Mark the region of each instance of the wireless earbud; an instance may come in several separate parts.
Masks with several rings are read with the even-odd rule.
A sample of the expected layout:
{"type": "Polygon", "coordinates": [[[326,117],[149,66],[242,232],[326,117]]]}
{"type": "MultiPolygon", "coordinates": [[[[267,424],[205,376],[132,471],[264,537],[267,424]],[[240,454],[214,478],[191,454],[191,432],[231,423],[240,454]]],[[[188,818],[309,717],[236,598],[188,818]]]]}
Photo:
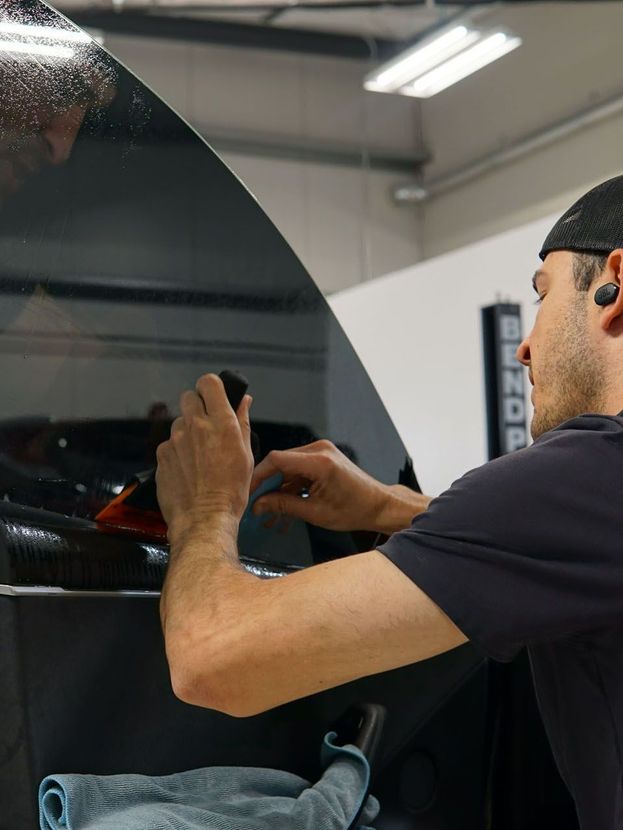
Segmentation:
{"type": "Polygon", "coordinates": [[[600,306],[605,306],[611,304],[616,300],[619,293],[619,286],[613,283],[608,283],[603,285],[595,291],[594,299],[595,303],[600,306]]]}

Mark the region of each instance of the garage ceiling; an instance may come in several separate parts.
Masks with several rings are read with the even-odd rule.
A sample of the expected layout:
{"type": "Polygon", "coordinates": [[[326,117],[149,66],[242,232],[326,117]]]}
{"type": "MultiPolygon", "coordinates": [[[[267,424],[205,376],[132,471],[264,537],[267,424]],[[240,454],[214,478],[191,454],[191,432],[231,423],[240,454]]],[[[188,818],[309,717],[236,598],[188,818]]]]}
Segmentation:
{"type": "Polygon", "coordinates": [[[178,37],[182,23],[219,23],[285,30],[304,31],[402,42],[406,39],[414,39],[424,31],[467,8],[494,5],[493,0],[483,3],[471,0],[461,3],[442,0],[306,0],[58,0],[52,5],[83,23],[90,17],[101,21],[115,19],[117,30],[131,19],[136,24],[141,17],[152,34],[155,21],[165,29],[168,20],[175,28],[178,37]]]}
{"type": "MultiPolygon", "coordinates": [[[[586,4],[586,0],[483,0],[314,0],[51,0],[52,4],[81,25],[137,35],[168,37],[270,49],[330,54],[346,57],[368,57],[372,54],[383,60],[450,18],[466,11],[476,14],[499,7],[539,5],[569,6],[586,4]]],[[[600,0],[600,4],[621,4],[623,0],[600,0]]]]}

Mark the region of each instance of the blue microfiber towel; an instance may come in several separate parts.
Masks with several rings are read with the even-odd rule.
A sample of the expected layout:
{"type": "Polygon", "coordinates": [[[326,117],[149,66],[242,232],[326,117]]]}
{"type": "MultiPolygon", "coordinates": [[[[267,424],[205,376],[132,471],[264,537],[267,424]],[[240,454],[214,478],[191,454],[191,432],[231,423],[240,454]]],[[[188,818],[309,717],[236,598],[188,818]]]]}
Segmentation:
{"type": "Polygon", "coordinates": [[[277,473],[266,480],[251,494],[248,505],[240,522],[238,538],[238,547],[242,556],[258,557],[258,550],[270,551],[274,544],[275,530],[263,526],[270,519],[270,515],[264,514],[257,517],[252,511],[255,502],[264,495],[279,490],[284,481],[282,473],[277,473]]]}
{"type": "Polygon", "coordinates": [[[255,491],[251,494],[248,505],[242,518],[240,524],[240,533],[244,534],[260,532],[264,524],[270,516],[266,515],[256,516],[252,511],[253,506],[258,499],[267,494],[280,489],[284,480],[282,473],[277,473],[267,479],[259,485],[255,491]]]}
{"type": "Polygon", "coordinates": [[[308,781],[289,773],[265,768],[212,767],[161,777],[133,775],[98,776],[65,774],[44,778],[39,790],[40,830],[351,830],[373,830],[366,826],[380,812],[376,798],[367,795],[370,772],[368,762],[355,746],[336,747],[334,743],[335,733],[327,733],[322,749],[322,761],[326,767],[322,778],[312,786],[308,781]]]}

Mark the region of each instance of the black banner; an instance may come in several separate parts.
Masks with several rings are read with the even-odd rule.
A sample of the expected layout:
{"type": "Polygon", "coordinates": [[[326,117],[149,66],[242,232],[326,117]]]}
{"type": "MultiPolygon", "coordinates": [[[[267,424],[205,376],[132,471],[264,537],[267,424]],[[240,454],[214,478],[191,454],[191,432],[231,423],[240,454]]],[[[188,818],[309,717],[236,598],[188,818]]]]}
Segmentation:
{"type": "Polygon", "coordinates": [[[516,349],[522,340],[521,310],[518,304],[496,304],[482,309],[482,318],[489,455],[491,459],[526,446],[528,441],[524,384],[524,369],[515,356],[516,349]]]}

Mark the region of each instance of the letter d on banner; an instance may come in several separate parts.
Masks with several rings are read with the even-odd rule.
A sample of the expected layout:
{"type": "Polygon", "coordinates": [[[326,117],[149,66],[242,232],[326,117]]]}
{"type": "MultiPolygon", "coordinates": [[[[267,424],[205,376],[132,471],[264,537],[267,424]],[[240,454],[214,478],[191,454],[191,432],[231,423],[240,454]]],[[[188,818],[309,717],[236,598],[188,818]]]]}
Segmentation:
{"type": "Polygon", "coordinates": [[[526,418],[524,374],[523,366],[515,359],[515,352],[522,339],[520,306],[515,304],[496,304],[482,309],[482,320],[489,457],[491,459],[526,446],[528,441],[526,418]]]}

